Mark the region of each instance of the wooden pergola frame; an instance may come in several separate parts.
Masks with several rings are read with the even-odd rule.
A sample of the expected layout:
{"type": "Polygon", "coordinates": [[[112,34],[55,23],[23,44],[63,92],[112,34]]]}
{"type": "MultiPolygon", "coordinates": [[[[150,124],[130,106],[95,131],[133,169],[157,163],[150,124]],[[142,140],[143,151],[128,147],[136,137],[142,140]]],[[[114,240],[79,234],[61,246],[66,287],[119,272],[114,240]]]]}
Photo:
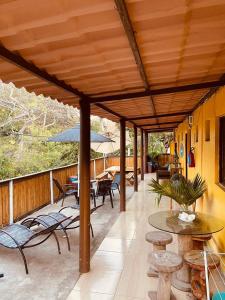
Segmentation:
{"type": "Polygon", "coordinates": [[[20,54],[11,51],[2,45],[0,45],[0,58],[28,72],[44,81],[61,89],[71,94],[71,97],[79,97],[80,114],[81,122],[81,134],[80,151],[81,155],[80,162],[80,190],[80,216],[80,272],[84,273],[90,271],[90,233],[89,229],[90,223],[90,203],[89,199],[90,193],[90,164],[88,163],[90,160],[90,117],[91,105],[94,105],[110,114],[114,115],[120,122],[121,144],[120,158],[121,178],[120,211],[126,211],[125,182],[125,130],[126,122],[133,126],[134,130],[134,191],[138,191],[137,160],[137,130],[140,129],[141,135],[141,179],[144,180],[144,152],[146,154],[148,139],[148,133],[153,132],[173,131],[182,120],[160,122],[159,118],[175,117],[179,116],[184,118],[189,115],[201,104],[214,93],[220,87],[225,85],[225,77],[223,76],[218,80],[209,81],[163,88],[158,88],[154,89],[150,86],[139,48],[136,38],[134,29],[124,0],[115,0],[115,4],[117,9],[134,58],[145,90],[133,92],[115,94],[108,92],[108,96],[91,96],[70,85],[32,63],[23,58],[20,54]],[[199,90],[210,89],[197,103],[192,110],[182,111],[171,113],[157,114],[156,110],[154,97],[157,96],[199,90]],[[144,97],[148,97],[153,113],[136,117],[128,117],[119,113],[103,104],[115,101],[127,101],[128,105],[130,100],[135,99],[140,102],[144,97]],[[171,127],[162,127],[165,125],[171,125],[171,127]],[[148,123],[151,119],[155,123],[148,123]],[[142,125],[137,123],[142,120],[142,125]],[[147,128],[145,127],[158,127],[156,128],[147,128]]]}

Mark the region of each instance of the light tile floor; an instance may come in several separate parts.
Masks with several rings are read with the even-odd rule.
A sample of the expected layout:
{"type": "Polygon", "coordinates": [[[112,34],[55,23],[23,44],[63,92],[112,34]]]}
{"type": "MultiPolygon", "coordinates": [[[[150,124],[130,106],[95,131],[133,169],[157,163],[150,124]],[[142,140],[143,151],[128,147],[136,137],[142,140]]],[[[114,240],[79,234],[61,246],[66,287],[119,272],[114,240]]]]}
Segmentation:
{"type": "MultiPolygon", "coordinates": [[[[148,183],[153,175],[146,175],[145,181],[140,184],[138,193],[134,193],[133,198],[128,202],[126,213],[121,213],[119,217],[112,227],[93,257],[91,263],[91,272],[81,275],[74,288],[66,300],[145,300],[149,299],[147,294],[149,290],[156,290],[157,286],[157,279],[148,278],[146,274],[148,267],[148,257],[151,247],[145,240],[145,233],[153,229],[148,223],[148,216],[152,213],[160,209],[168,209],[168,201],[166,201],[158,208],[155,203],[155,195],[148,193],[148,183]]],[[[186,294],[174,289],[173,291],[178,300],[182,300],[186,299],[186,294]]],[[[169,245],[168,250],[177,251],[177,243],[175,235],[173,244],[169,245]]]]}

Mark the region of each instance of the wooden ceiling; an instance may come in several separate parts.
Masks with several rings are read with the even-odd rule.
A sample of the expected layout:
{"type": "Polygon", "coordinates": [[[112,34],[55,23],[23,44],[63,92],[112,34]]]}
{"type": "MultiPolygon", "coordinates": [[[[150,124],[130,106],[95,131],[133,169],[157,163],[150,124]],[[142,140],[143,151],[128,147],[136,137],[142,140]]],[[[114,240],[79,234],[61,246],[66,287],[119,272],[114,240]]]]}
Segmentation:
{"type": "Polygon", "coordinates": [[[0,5],[0,41],[0,79],[5,82],[12,82],[18,87],[24,87],[29,91],[50,96],[72,106],[79,107],[79,100],[91,102],[91,113],[115,121],[124,118],[146,130],[152,130],[175,127],[218,87],[224,85],[225,53],[225,0],[109,0],[1,0],[0,5]]]}

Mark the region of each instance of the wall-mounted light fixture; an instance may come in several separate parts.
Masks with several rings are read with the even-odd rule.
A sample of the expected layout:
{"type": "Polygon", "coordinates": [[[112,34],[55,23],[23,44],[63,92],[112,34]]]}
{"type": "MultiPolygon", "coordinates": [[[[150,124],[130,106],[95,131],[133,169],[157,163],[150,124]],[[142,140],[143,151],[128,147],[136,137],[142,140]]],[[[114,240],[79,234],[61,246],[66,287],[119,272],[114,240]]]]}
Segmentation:
{"type": "Polygon", "coordinates": [[[193,123],[193,117],[194,116],[190,115],[188,117],[188,125],[191,130],[193,123]]]}

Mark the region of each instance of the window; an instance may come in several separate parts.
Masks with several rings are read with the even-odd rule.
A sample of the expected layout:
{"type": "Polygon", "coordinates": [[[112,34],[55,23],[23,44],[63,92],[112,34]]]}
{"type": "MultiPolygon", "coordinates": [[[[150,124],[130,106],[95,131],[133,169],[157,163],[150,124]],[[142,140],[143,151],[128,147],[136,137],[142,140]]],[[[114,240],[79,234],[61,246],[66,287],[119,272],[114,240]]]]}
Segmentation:
{"type": "Polygon", "coordinates": [[[198,125],[196,125],[195,139],[196,144],[198,141],[198,125]]]}
{"type": "Polygon", "coordinates": [[[219,121],[219,179],[220,183],[224,185],[225,187],[225,117],[221,117],[219,121]]]}
{"type": "Polygon", "coordinates": [[[205,141],[210,141],[210,120],[206,120],[205,123],[205,141]]]}

